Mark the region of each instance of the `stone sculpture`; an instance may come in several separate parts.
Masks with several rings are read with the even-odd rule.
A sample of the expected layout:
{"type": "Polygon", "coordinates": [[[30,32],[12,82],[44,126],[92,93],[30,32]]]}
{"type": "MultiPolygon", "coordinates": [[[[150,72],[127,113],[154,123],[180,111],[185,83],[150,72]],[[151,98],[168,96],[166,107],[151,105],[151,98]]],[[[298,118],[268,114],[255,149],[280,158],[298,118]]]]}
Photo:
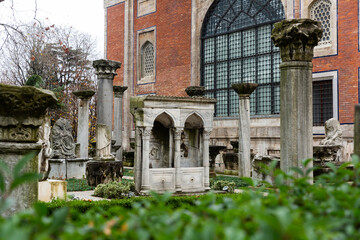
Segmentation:
{"type": "Polygon", "coordinates": [[[342,130],[340,129],[340,125],[339,121],[333,118],[331,118],[325,122],[325,139],[323,139],[320,143],[320,145],[342,145],[343,140],[342,139],[342,130]]]}
{"type": "Polygon", "coordinates": [[[39,129],[39,135],[40,141],[38,142],[42,144],[41,152],[40,150],[39,157],[39,171],[42,176],[40,180],[41,181],[45,180],[48,178],[50,170],[49,158],[50,158],[52,153],[52,149],[50,147],[50,139],[49,141],[50,135],[50,129],[51,129],[49,117],[45,117],[44,120],[43,124],[39,129]]]}
{"type": "Polygon", "coordinates": [[[59,118],[56,122],[52,129],[51,134],[51,146],[53,150],[53,152],[51,156],[52,159],[67,158],[75,158],[75,143],[72,136],[72,129],[71,125],[69,121],[63,118],[59,118]]]}

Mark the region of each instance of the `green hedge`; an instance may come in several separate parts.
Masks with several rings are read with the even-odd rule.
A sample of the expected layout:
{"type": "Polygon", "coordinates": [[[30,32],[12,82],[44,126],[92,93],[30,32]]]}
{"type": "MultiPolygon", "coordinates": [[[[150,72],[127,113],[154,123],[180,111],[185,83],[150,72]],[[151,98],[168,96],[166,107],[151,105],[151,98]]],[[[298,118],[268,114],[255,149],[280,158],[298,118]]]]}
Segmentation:
{"type": "Polygon", "coordinates": [[[9,218],[0,218],[0,239],[135,239],[207,239],[248,239],[255,240],[259,239],[274,240],[284,239],[289,240],[301,239],[320,240],[337,240],[360,239],[360,164],[358,158],[354,158],[353,166],[346,164],[337,169],[334,165],[328,164],[332,170],[329,174],[321,176],[314,184],[309,183],[309,174],[312,169],[306,170],[307,160],[302,169],[294,168],[293,172],[301,177],[295,178],[293,174],[286,174],[275,168],[274,163],[266,170],[273,182],[273,190],[264,195],[264,188],[257,188],[253,190],[247,190],[240,194],[234,194],[173,197],[167,193],[160,195],[155,194],[151,197],[140,197],[129,199],[94,202],[85,202],[79,201],[65,202],[57,201],[48,204],[40,203],[28,210],[17,214],[9,218]]]}

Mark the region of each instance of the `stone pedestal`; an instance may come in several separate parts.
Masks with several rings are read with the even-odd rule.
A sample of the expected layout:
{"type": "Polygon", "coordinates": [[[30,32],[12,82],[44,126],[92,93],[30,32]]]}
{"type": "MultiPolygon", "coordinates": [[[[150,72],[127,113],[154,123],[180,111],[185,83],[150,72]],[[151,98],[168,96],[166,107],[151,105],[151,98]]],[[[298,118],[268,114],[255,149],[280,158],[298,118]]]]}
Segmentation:
{"type": "MultiPolygon", "coordinates": [[[[313,115],[312,104],[312,66],[313,49],[317,44],[321,37],[322,31],[320,23],[309,19],[294,19],[290,20],[285,20],[275,24],[272,34],[272,39],[275,45],[279,47],[282,61],[280,65],[281,74],[280,87],[280,120],[281,130],[280,134],[281,138],[281,158],[280,165],[282,170],[287,173],[290,172],[291,167],[297,167],[302,168],[302,159],[313,158],[313,140],[312,131],[313,123],[312,119],[313,115]]],[[[306,167],[313,167],[311,163],[306,167]]]]}
{"type": "Polygon", "coordinates": [[[122,170],[123,166],[121,161],[114,161],[110,162],[100,161],[91,161],[87,163],[86,172],[86,176],[87,182],[89,186],[97,186],[98,184],[102,184],[114,181],[120,181],[122,180],[123,172],[122,170]]]}
{"type": "Polygon", "coordinates": [[[73,92],[73,93],[78,99],[78,116],[77,137],[77,141],[80,145],[80,158],[88,158],[89,135],[89,103],[92,97],[95,93],[94,91],[90,90],[84,90],[80,91],[73,92]]]}
{"type": "MultiPolygon", "coordinates": [[[[5,177],[5,181],[8,185],[12,181],[11,176],[12,170],[19,160],[30,152],[39,153],[42,145],[38,143],[38,138],[39,128],[42,124],[42,120],[48,107],[56,103],[57,100],[53,92],[28,86],[24,87],[11,86],[0,84],[0,159],[9,166],[11,171],[5,177]]],[[[9,215],[29,207],[38,199],[38,187],[37,182],[23,184],[15,189],[10,196],[16,203],[3,215],[9,215]]],[[[23,169],[24,172],[38,172],[38,157],[36,154],[27,164],[23,169]]]]}
{"type": "Polygon", "coordinates": [[[358,155],[360,158],[360,104],[357,104],[355,107],[355,115],[354,132],[354,154],[358,155]]]}
{"type": "Polygon", "coordinates": [[[59,199],[64,200],[66,199],[67,187],[67,182],[62,180],[49,180],[45,181],[42,181],[38,183],[39,194],[38,195],[38,200],[41,201],[45,202],[49,202],[55,199],[59,199]]]}
{"type": "Polygon", "coordinates": [[[123,126],[122,121],[122,117],[123,108],[122,101],[124,93],[127,89],[129,87],[123,86],[114,86],[113,88],[115,100],[114,101],[114,137],[116,141],[115,146],[120,146],[116,153],[115,159],[119,161],[122,161],[123,150],[122,145],[122,130],[123,126]]]}
{"type": "Polygon", "coordinates": [[[252,83],[238,83],[231,86],[239,96],[239,149],[238,154],[239,162],[238,175],[241,177],[251,177],[251,152],[250,129],[250,94],[257,88],[258,84],[252,83]]]}
{"type": "Polygon", "coordinates": [[[74,178],[77,179],[81,179],[85,178],[85,173],[86,165],[89,160],[88,158],[68,158],[66,159],[49,159],[49,163],[51,167],[51,170],[49,175],[49,179],[54,179],[61,180],[74,178]]]}
{"type": "Polygon", "coordinates": [[[121,64],[120,62],[113,61],[101,59],[102,60],[97,60],[93,62],[93,67],[95,68],[98,81],[98,88],[97,111],[97,124],[104,124],[108,126],[111,132],[112,128],[113,98],[113,80],[116,74],[117,76],[116,70],[120,68],[121,64]]]}

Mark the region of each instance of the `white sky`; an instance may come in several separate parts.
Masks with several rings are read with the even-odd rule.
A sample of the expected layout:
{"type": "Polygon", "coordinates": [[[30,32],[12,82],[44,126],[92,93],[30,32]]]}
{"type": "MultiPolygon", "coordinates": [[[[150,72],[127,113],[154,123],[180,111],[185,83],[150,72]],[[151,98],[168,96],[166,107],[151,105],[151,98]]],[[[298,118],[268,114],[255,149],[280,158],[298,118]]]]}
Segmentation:
{"type": "MultiPolygon", "coordinates": [[[[48,22],[50,24],[70,26],[81,32],[89,33],[97,42],[97,49],[100,53],[100,58],[103,58],[104,44],[104,15],[103,0],[24,0],[13,0],[13,8],[15,9],[16,17],[25,23],[30,21],[34,18],[35,1],[37,4],[37,19],[48,22]]],[[[6,0],[0,4],[0,22],[11,21],[12,15],[11,7],[11,0],[6,0]]]]}

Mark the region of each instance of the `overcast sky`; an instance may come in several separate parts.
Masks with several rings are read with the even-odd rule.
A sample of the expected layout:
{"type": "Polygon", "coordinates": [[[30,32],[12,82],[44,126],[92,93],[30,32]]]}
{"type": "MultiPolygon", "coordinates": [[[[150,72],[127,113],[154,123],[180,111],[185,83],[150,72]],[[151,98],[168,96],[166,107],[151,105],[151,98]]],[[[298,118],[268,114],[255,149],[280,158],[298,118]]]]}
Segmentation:
{"type": "MultiPolygon", "coordinates": [[[[24,0],[13,0],[13,8],[15,9],[16,17],[21,19],[22,22],[27,22],[32,20],[34,16],[35,3],[37,3],[37,20],[49,22],[49,24],[72,26],[77,30],[83,32],[88,33],[94,37],[97,41],[97,48],[100,53],[99,57],[103,58],[104,34],[104,15],[103,0],[24,0]]],[[[11,0],[6,0],[0,4],[0,21],[3,22],[12,19],[12,12],[10,7],[11,3],[11,0]]]]}

